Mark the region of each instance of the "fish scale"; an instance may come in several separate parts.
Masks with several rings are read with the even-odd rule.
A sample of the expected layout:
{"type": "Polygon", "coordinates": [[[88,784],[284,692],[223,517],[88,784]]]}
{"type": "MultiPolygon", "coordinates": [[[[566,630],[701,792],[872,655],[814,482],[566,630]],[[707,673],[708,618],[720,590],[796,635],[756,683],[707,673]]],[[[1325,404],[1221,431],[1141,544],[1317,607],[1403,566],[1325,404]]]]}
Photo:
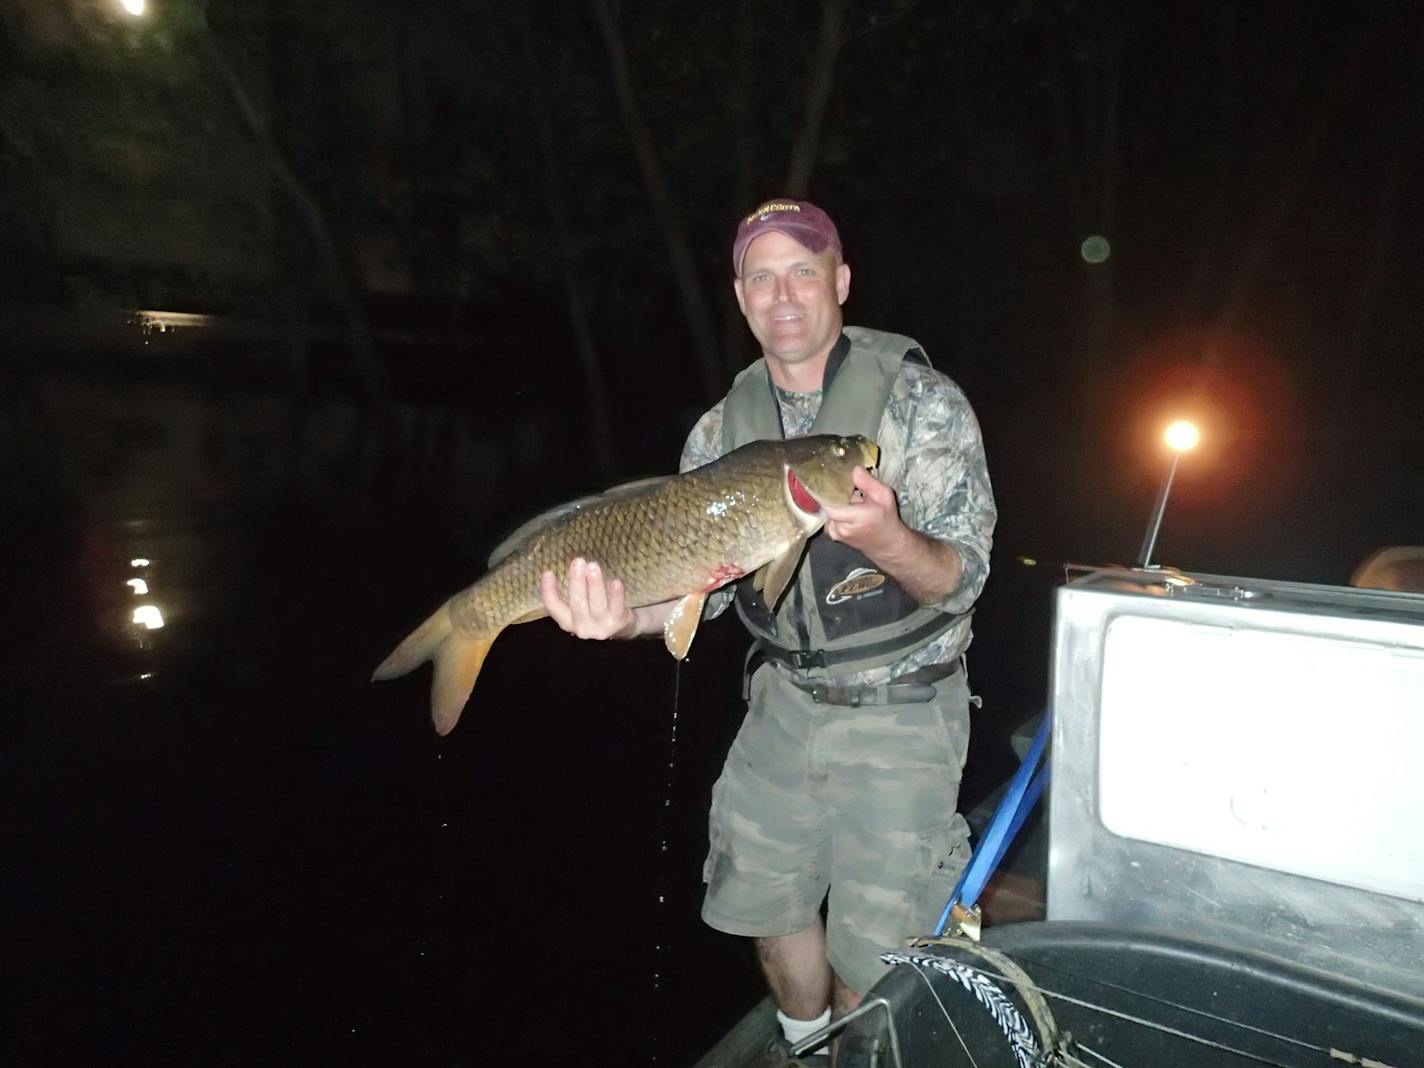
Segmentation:
{"type": "Polygon", "coordinates": [[[437,730],[444,735],[455,725],[491,643],[506,626],[547,616],[539,591],[540,575],[552,570],[566,600],[568,565],[577,558],[598,562],[605,575],[622,581],[627,605],[633,608],[680,600],[663,634],[672,655],[682,657],[693,636],[706,592],[769,564],[783,588],[808,538],[825,523],[818,502],[848,503],[853,490],[852,471],[857,464],[872,469],[878,457],[878,446],[864,438],[821,435],[782,441],[756,441],[700,468],[648,485],[613,491],[590,501],[562,506],[547,523],[534,522],[520,544],[474,584],[450,598],[376,669],[373,679],[401,676],[429,658],[435,662],[431,709],[437,730]],[[793,476],[810,494],[813,513],[795,504],[789,485],[793,476]]]}

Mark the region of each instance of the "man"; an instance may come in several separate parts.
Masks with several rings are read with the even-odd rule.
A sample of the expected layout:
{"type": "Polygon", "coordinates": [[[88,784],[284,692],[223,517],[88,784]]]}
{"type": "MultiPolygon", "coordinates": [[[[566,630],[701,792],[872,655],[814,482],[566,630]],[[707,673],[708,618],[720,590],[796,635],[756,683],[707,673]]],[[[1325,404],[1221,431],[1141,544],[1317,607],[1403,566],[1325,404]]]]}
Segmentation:
{"type": "MultiPolygon", "coordinates": [[[[878,955],[931,928],[968,857],[968,826],[955,809],[970,727],[963,654],[971,639],[969,612],[987,577],[995,509],[977,420],[959,387],[929,366],[918,344],[906,337],[842,325],[851,276],[833,221],[814,204],[785,200],[765,203],[740,223],[733,243],[734,293],[764,356],[741,373],[726,397],[700,419],[686,441],[680,468],[697,467],[750,440],[815,433],[865,433],[882,447],[876,474],[856,468],[854,501],[826,508],[825,538],[813,538],[798,572],[773,614],[746,581],[709,597],[709,615],[736,599],[738,613],[756,638],[745,685],[750,708],[713,793],[703,918],[714,928],[755,939],[760,962],[779,1009],[784,1039],[773,1052],[785,1063],[787,1047],[853,1008],[885,969],[878,955]]],[[[671,605],[627,608],[617,576],[604,576],[596,562],[574,561],[565,603],[550,572],[542,577],[542,594],[551,615],[563,629],[587,639],[659,634],[671,605]]]]}

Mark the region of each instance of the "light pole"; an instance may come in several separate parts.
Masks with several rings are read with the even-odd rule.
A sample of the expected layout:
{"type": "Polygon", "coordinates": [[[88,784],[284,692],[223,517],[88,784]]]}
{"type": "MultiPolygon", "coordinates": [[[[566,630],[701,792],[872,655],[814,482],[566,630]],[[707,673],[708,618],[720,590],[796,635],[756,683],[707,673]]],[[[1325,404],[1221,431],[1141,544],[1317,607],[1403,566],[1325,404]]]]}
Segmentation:
{"type": "Polygon", "coordinates": [[[1195,447],[1201,437],[1195,425],[1184,420],[1171,423],[1164,435],[1164,441],[1172,452],[1172,460],[1160,490],[1146,536],[1143,542],[1138,567],[1149,568],[1151,558],[1179,460],[1183,453],[1195,447]]]}

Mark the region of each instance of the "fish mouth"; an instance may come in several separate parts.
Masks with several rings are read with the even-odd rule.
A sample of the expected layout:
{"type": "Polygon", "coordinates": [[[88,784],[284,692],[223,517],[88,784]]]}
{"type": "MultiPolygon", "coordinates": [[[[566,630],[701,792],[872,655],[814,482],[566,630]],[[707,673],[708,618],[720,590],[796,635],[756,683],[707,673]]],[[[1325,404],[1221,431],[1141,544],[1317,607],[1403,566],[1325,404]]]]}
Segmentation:
{"type": "MultiPolygon", "coordinates": [[[[790,502],[800,513],[812,519],[823,515],[822,499],[808,486],[800,480],[790,464],[784,464],[785,491],[790,502]]],[[[872,474],[876,471],[880,454],[880,447],[870,439],[860,438],[848,443],[859,455],[859,464],[872,474]]],[[[830,503],[841,505],[849,503],[849,499],[836,499],[830,503]]],[[[839,455],[846,456],[843,449],[839,455]]]]}

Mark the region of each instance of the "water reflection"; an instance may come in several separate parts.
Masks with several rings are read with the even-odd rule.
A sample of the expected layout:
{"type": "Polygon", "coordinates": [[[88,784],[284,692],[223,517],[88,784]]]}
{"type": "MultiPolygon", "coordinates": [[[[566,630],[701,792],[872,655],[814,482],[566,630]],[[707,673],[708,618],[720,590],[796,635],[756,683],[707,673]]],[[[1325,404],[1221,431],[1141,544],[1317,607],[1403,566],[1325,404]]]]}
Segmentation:
{"type": "MultiPolygon", "coordinates": [[[[738,722],[737,691],[745,635],[730,618],[705,627],[683,672],[675,722],[670,700],[675,665],[659,643],[576,643],[541,623],[513,629],[486,667],[468,729],[438,740],[429,727],[427,678],[371,687],[368,667],[450,590],[482,573],[484,555],[520,518],[598,484],[568,418],[552,406],[525,414],[516,402],[457,417],[442,414],[443,400],[403,404],[383,479],[350,457],[360,419],[353,402],[325,397],[320,419],[268,382],[183,381],[175,367],[84,374],[60,363],[31,383],[51,430],[28,483],[54,494],[5,509],[26,572],[15,586],[22,602],[48,606],[32,628],[0,651],[0,672],[14,708],[3,750],[12,802],[2,851],[14,875],[20,1022],[30,1061],[150,1060],[156,1043],[191,1063],[219,1043],[240,1063],[388,1059],[405,1063],[556,1062],[570,1051],[623,1050],[627,1062],[691,1063],[761,992],[747,946],[709,931],[698,920],[708,796],[738,722]],[[548,1000],[528,995],[555,982],[568,1028],[547,1028],[548,1000]]],[[[629,476],[677,454],[676,427],[629,476]]]]}
{"type": "Polygon", "coordinates": [[[161,612],[157,606],[150,604],[145,604],[136,608],[133,613],[133,623],[151,630],[161,629],[165,624],[161,612]]]}
{"type": "MultiPolygon", "coordinates": [[[[669,1063],[690,1062],[759,992],[743,946],[705,931],[697,917],[707,795],[736,720],[683,695],[689,751],[669,794],[666,772],[672,663],[658,642],[585,649],[546,626],[521,627],[490,666],[469,730],[442,742],[429,729],[426,679],[376,690],[368,668],[413,615],[482,570],[482,556],[516,520],[576,489],[578,459],[555,462],[489,419],[482,448],[451,437],[452,457],[431,456],[431,406],[406,418],[411,440],[393,447],[401,478],[380,484],[357,466],[329,463],[354,437],[278,433],[283,397],[167,381],[164,407],[134,417],[133,397],[154,393],[129,377],[117,384],[60,370],[36,387],[54,418],[53,451],[35,460],[67,492],[44,507],[6,508],[23,554],[22,600],[47,605],[42,619],[0,654],[0,676],[17,712],[7,724],[5,856],[13,890],[22,1061],[112,1062],[199,1061],[217,1043],[241,1063],[348,1060],[467,1063],[512,1056],[552,1064],[576,1033],[579,1050],[622,1049],[637,1064],[656,1027],[669,1063]],[[526,995],[556,971],[570,1027],[552,1035],[526,995]],[[619,992],[646,993],[656,971],[664,1001],[659,1019],[632,1019],[619,992]]],[[[692,690],[732,695],[740,636],[728,626],[701,637],[692,690]]]]}

